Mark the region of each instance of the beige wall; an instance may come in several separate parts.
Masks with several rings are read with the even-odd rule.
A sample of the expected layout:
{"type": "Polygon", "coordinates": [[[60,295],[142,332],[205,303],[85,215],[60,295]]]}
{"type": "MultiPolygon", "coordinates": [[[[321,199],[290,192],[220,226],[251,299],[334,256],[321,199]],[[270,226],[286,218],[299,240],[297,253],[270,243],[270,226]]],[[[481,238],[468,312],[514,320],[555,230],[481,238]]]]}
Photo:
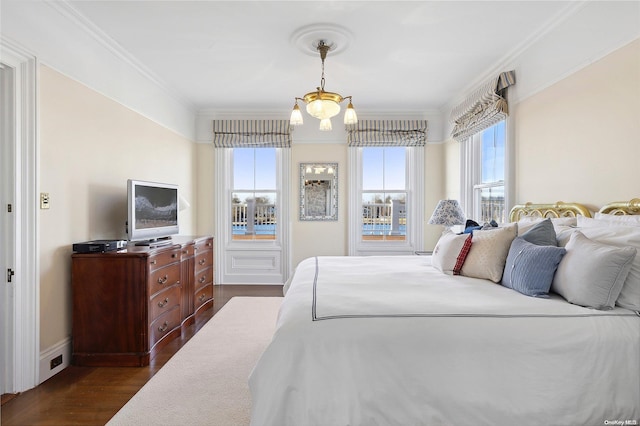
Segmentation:
{"type": "MultiPolygon", "coordinates": [[[[40,109],[40,191],[50,193],[50,210],[39,210],[40,242],[40,343],[42,351],[71,335],[71,310],[70,257],[72,243],[96,239],[125,239],[126,203],[126,182],[128,178],[174,183],[178,184],[185,199],[195,206],[195,144],[109,99],[45,66],[41,66],[39,85],[40,109]]],[[[181,233],[188,234],[194,233],[195,207],[180,213],[181,233]]]]}
{"type": "Polygon", "coordinates": [[[540,202],[571,201],[582,202],[595,209],[608,202],[626,200],[640,196],[640,186],[637,171],[640,154],[640,39],[633,42],[515,106],[514,111],[516,140],[516,202],[540,202]]]}
{"type": "MultiPolygon", "coordinates": [[[[594,210],[611,201],[621,201],[640,196],[640,185],[637,175],[637,165],[640,153],[640,40],[636,40],[518,104],[510,105],[515,131],[515,203],[533,202],[538,203],[552,203],[557,201],[580,202],[594,210]]],[[[447,196],[459,197],[459,170],[460,152],[457,142],[447,142],[445,157],[447,166],[445,184],[447,196]]]]}
{"type": "Polygon", "coordinates": [[[302,260],[308,257],[322,255],[346,255],[348,238],[347,231],[347,184],[348,180],[347,159],[347,144],[323,144],[293,144],[292,149],[291,186],[292,190],[290,212],[292,223],[292,266],[294,267],[302,260]],[[299,221],[299,164],[308,162],[338,162],[338,221],[299,221]]]}

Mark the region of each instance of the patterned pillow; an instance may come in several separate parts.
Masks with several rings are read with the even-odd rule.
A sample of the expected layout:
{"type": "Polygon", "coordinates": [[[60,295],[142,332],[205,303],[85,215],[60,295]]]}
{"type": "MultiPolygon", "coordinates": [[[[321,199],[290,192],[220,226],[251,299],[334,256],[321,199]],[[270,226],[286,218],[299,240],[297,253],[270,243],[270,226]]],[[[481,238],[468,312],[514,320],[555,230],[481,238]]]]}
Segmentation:
{"type": "MultiPolygon", "coordinates": [[[[502,285],[529,296],[540,297],[547,297],[557,268],[566,251],[564,248],[548,245],[537,245],[528,241],[522,236],[514,239],[511,245],[507,258],[504,273],[501,281],[502,285]]],[[[550,220],[548,225],[552,227],[550,220]]]]}
{"type": "Polygon", "coordinates": [[[516,236],[517,230],[517,224],[513,223],[505,226],[488,230],[480,230],[473,233],[471,248],[461,270],[461,275],[478,278],[488,279],[497,283],[501,281],[506,259],[512,242],[516,236]]]}
{"type": "Polygon", "coordinates": [[[471,234],[455,234],[450,231],[445,231],[439,240],[432,254],[432,265],[443,273],[451,275],[458,275],[471,246],[472,238],[471,234]]]}

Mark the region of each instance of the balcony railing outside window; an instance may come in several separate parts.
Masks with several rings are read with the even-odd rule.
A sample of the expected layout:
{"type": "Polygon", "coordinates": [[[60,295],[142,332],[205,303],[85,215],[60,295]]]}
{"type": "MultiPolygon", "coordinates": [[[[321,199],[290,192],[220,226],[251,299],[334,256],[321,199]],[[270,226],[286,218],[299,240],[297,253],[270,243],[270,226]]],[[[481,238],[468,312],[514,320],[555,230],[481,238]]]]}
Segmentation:
{"type": "Polygon", "coordinates": [[[262,240],[264,239],[271,240],[276,239],[277,223],[276,205],[273,203],[261,203],[252,198],[248,198],[245,203],[232,203],[232,210],[231,214],[232,222],[232,238],[235,240],[258,239],[262,240]]]}

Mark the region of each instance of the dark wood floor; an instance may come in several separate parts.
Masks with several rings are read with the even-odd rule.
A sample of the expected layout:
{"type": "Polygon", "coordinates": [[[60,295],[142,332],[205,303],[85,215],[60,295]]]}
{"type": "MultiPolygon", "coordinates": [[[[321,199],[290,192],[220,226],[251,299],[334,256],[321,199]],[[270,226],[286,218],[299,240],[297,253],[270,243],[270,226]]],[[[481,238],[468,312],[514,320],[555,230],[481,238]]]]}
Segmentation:
{"type": "Polygon", "coordinates": [[[282,296],[282,286],[246,285],[225,285],[214,287],[214,307],[201,315],[197,323],[188,327],[183,336],[172,341],[155,356],[148,367],[82,367],[70,366],[37,387],[12,398],[8,395],[3,395],[0,424],[4,426],[19,425],[104,425],[171,357],[233,296],[282,296]]]}

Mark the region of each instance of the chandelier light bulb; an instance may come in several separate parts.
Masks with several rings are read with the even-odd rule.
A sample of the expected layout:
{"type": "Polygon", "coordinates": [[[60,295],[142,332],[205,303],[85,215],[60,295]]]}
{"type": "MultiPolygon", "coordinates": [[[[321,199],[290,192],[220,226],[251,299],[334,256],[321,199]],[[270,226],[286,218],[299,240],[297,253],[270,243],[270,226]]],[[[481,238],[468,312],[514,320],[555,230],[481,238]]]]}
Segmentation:
{"type": "Polygon", "coordinates": [[[302,125],[303,123],[303,118],[299,107],[297,103],[298,102],[296,102],[293,109],[291,114],[290,121],[291,126],[295,126],[302,125]]]}
{"type": "Polygon", "coordinates": [[[332,130],[332,126],[330,118],[323,118],[325,119],[321,119],[320,123],[319,130],[324,131],[330,131],[332,130]]]}
{"type": "Polygon", "coordinates": [[[344,124],[347,125],[352,125],[357,123],[357,116],[354,108],[352,103],[350,101],[345,112],[344,119],[344,124]]]}

